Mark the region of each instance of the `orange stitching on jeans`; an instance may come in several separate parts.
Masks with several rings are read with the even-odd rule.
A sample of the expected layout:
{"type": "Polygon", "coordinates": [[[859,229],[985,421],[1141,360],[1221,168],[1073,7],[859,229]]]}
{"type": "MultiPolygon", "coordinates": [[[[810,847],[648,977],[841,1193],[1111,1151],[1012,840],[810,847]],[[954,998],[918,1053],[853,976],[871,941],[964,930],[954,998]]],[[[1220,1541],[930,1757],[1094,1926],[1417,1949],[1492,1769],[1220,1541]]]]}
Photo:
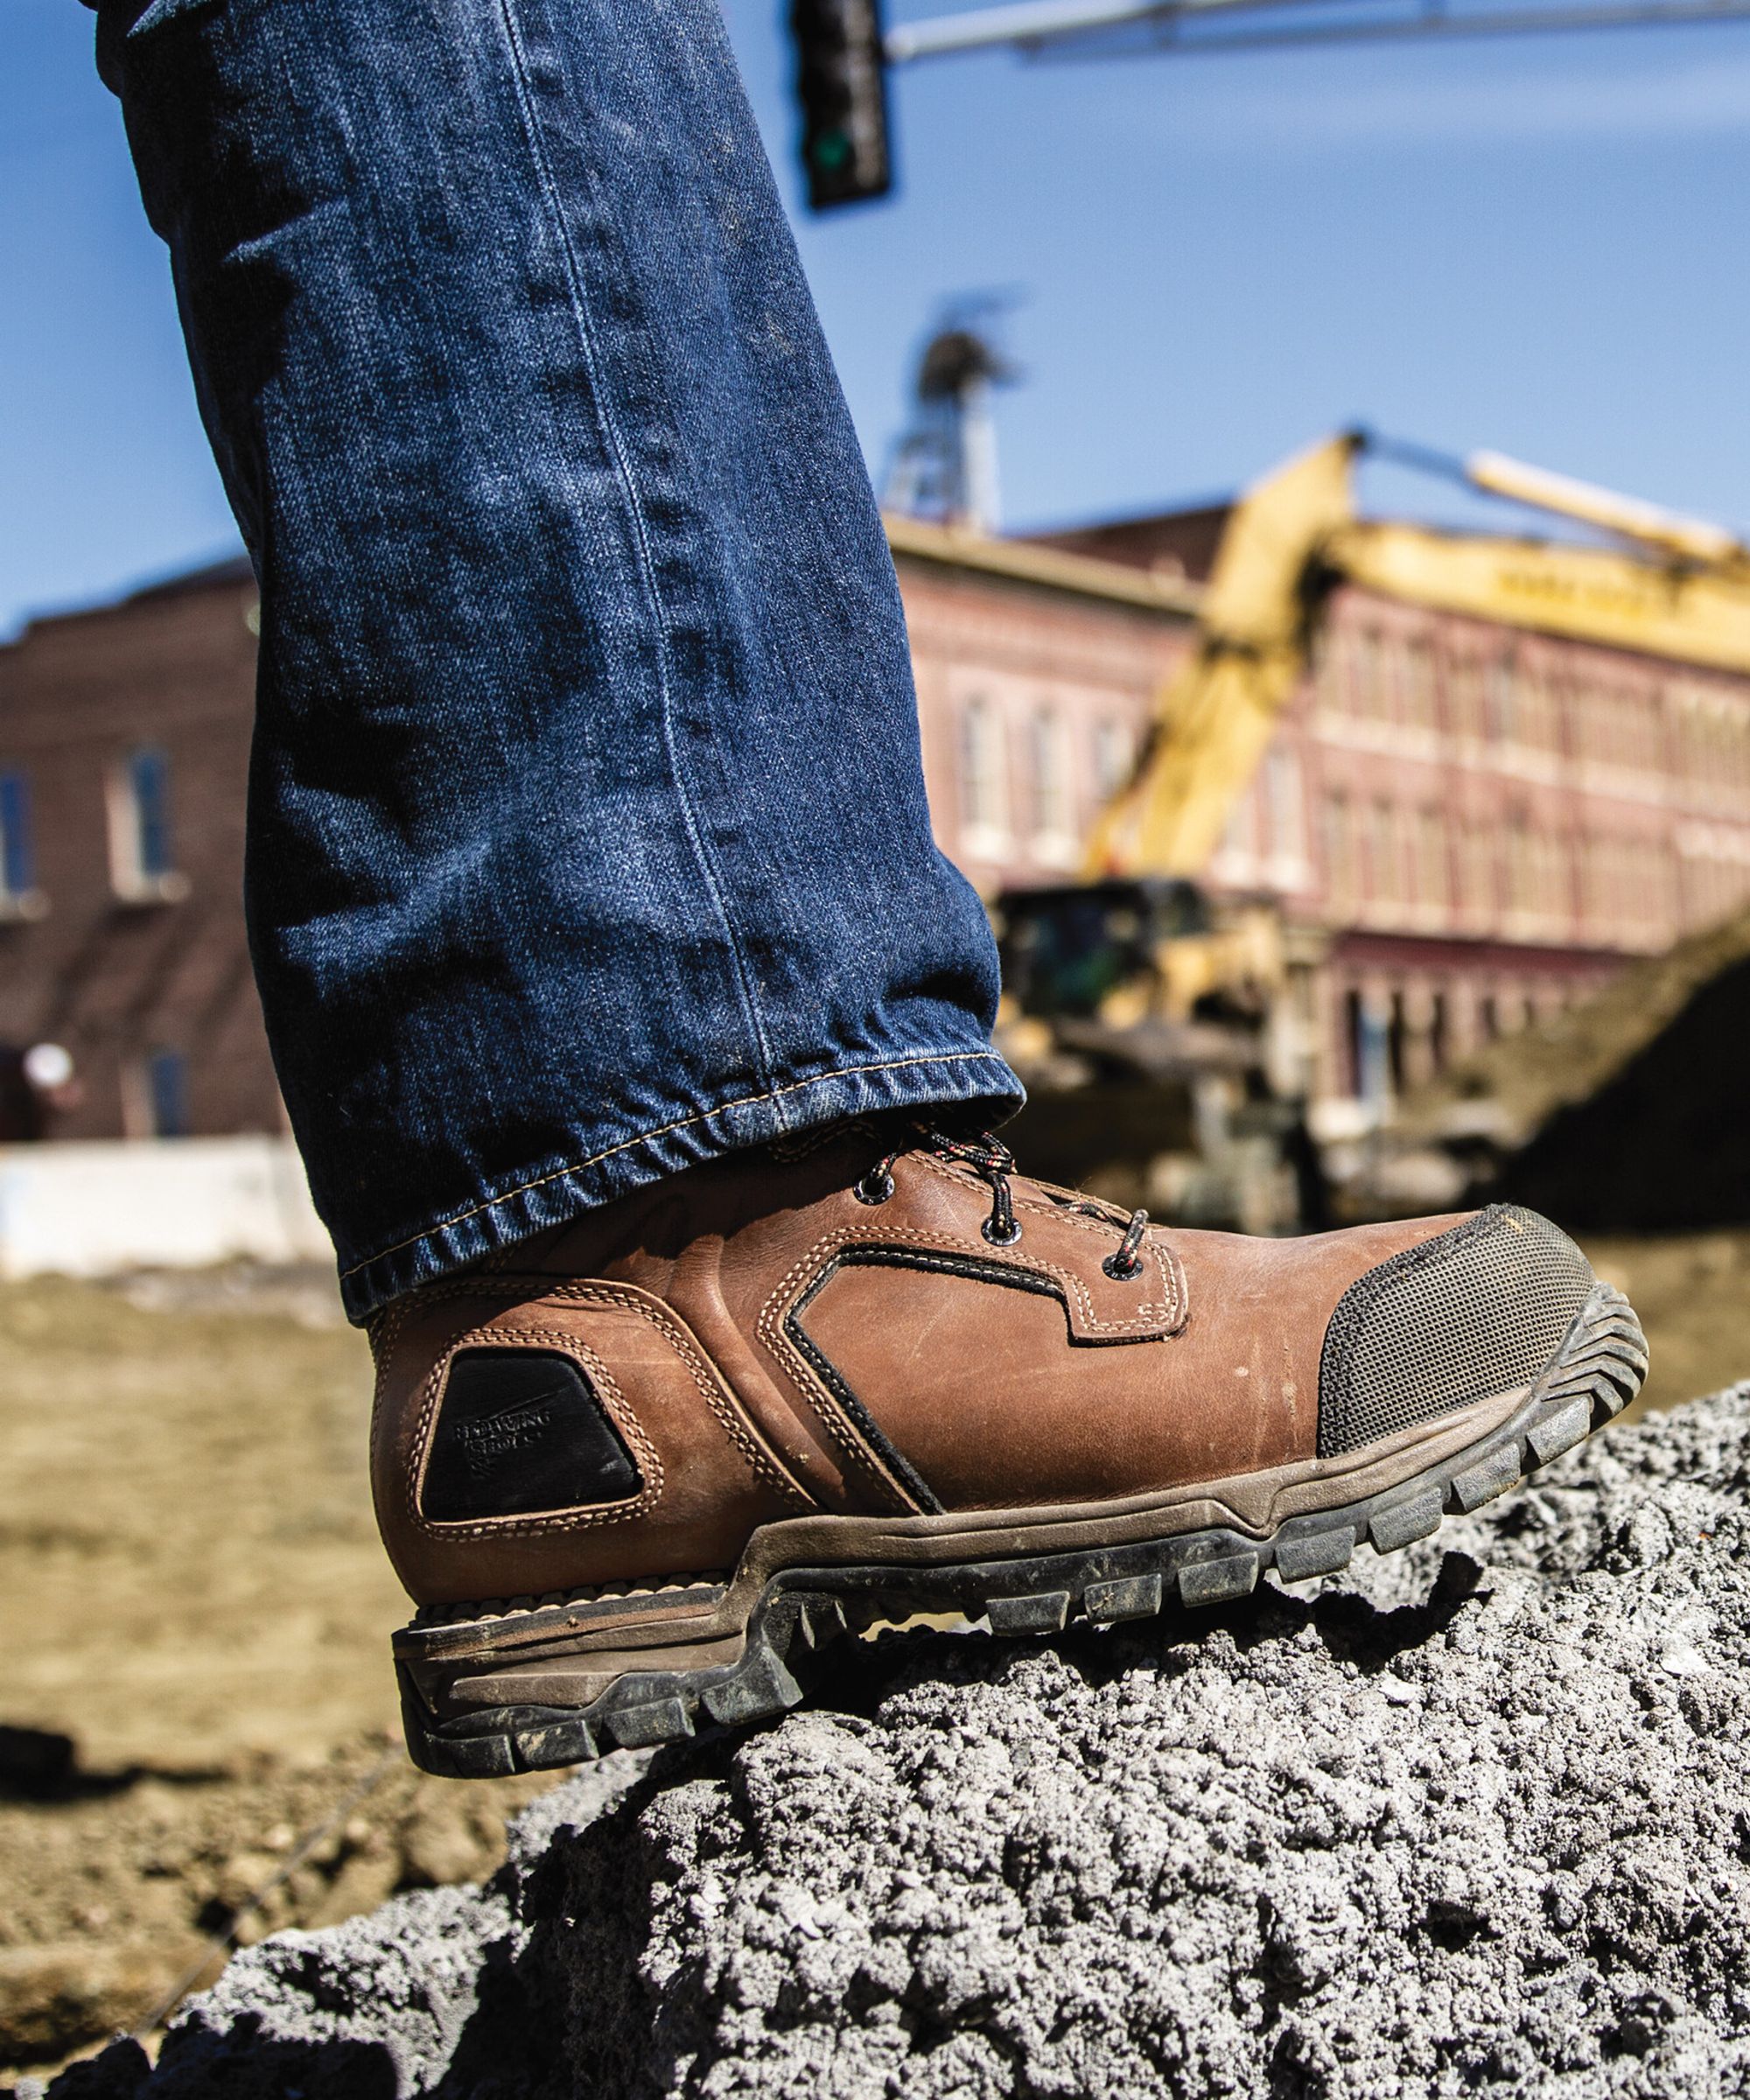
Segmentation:
{"type": "Polygon", "coordinates": [[[581,1172],[617,1153],[714,1117],[836,1080],[918,1066],[954,1062],[1001,1063],[995,1050],[978,1053],[929,1054],[845,1068],[758,1094],[748,1096],[647,1130],[584,1159],[556,1169],[444,1219],[340,1272],[345,1281],[390,1256],[545,1184],[581,1172]]]}

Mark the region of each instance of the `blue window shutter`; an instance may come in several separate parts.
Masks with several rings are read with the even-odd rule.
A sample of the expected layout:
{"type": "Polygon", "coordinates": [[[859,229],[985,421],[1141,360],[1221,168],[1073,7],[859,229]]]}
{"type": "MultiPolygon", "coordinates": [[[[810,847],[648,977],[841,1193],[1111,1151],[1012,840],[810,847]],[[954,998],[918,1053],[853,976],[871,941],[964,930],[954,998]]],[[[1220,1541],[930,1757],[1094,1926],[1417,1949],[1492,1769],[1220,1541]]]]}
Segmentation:
{"type": "Polygon", "coordinates": [[[169,802],[169,763],[165,752],[153,746],[136,750],[130,762],[130,780],[137,830],[139,874],[149,879],[168,875],[172,870],[169,802]]]}
{"type": "Polygon", "coordinates": [[[32,830],[28,779],[23,773],[10,770],[0,773],[0,891],[10,897],[19,897],[35,889],[34,844],[32,830]]]}
{"type": "Polygon", "coordinates": [[[151,1053],[147,1060],[147,1080],[152,1135],[163,1138],[185,1138],[190,1133],[186,1060],[180,1052],[161,1048],[151,1053]]]}

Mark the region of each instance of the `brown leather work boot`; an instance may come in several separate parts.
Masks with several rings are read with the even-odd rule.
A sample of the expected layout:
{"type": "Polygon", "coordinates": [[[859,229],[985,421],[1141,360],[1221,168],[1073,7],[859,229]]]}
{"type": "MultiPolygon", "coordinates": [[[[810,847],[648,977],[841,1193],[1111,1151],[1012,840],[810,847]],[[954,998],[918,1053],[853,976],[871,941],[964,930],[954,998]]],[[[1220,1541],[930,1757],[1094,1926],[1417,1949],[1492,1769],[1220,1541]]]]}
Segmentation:
{"type": "Polygon", "coordinates": [[[1398,1548],[1506,1489],[1620,1410],[1645,1376],[1645,1344],[1630,1308],[1553,1225],[1513,1207],[1284,1241],[1171,1229],[1016,1176],[1001,1146],[916,1132],[893,1151],[891,1131],[854,1125],[692,1170],[400,1301],[379,1320],[373,1473],[381,1528],[418,1614],[395,1641],[411,1752],[430,1771],[477,1776],[560,1765],[771,1714],[797,1702],[802,1657],[844,1631],[922,1611],[962,1611],[1001,1633],[1051,1633],[1077,1614],[1096,1625],[1243,1596],[1269,1566],[1290,1582],[1342,1569],[1359,1542],[1398,1548]]]}

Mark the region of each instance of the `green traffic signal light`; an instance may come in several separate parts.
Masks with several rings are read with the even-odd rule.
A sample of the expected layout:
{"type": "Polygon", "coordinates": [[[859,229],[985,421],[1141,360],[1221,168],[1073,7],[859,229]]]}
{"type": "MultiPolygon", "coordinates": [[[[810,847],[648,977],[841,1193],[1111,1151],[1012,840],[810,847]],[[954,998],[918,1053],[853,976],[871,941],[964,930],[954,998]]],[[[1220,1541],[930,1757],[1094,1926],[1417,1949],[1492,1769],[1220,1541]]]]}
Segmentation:
{"type": "Polygon", "coordinates": [[[891,189],[882,0],[790,0],[790,20],[797,57],[796,88],[802,122],[801,146],[811,209],[821,210],[880,196],[891,189]]]}

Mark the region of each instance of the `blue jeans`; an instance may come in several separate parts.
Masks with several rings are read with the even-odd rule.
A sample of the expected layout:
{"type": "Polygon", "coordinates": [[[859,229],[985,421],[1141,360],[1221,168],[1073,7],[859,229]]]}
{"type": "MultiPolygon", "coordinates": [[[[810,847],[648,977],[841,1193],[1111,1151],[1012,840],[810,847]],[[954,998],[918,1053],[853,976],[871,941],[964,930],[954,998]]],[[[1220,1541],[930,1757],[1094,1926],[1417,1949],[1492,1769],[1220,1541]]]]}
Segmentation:
{"type": "Polygon", "coordinates": [[[99,68],[121,97],[148,214],[168,245],[202,414],[262,589],[246,890],[254,961],[281,1085],[355,1319],[413,1285],[701,1159],[867,1110],[982,1100],[1006,1114],[1020,1088],[989,1044],[998,973],[979,901],[932,844],[902,609],[868,480],[713,0],[97,0],[99,68]]]}

